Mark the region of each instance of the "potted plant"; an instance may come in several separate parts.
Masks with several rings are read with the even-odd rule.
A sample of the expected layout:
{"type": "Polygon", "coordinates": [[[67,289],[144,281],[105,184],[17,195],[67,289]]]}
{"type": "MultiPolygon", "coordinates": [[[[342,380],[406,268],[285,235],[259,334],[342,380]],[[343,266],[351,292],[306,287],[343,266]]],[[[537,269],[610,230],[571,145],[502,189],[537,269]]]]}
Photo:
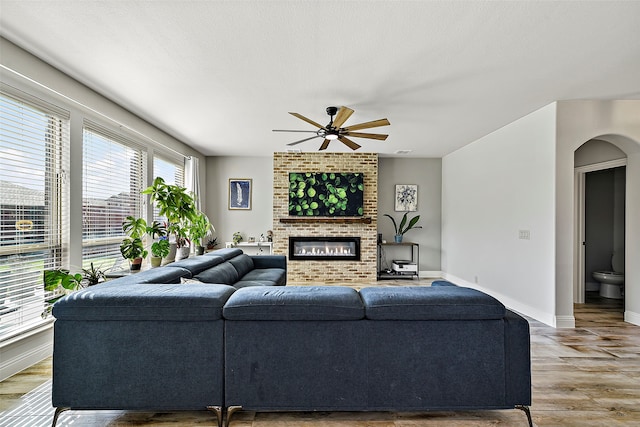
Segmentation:
{"type": "Polygon", "coordinates": [[[127,216],[125,220],[122,224],[122,229],[128,235],[123,240],[120,246],[120,251],[123,257],[130,261],[130,267],[131,271],[136,271],[141,269],[142,260],[148,255],[148,251],[145,248],[142,239],[147,230],[147,222],[142,218],[136,218],[132,216],[127,216]]]}
{"type": "Polygon", "coordinates": [[[235,232],[233,233],[233,237],[232,239],[235,246],[237,246],[239,242],[240,242],[244,239],[243,238],[240,232],[235,232]]]}
{"type": "Polygon", "coordinates": [[[170,250],[170,245],[168,240],[166,236],[162,236],[157,242],[152,243],[151,248],[152,257],[150,259],[152,267],[157,267],[161,265],[162,259],[168,257],[170,250]]]}
{"type": "Polygon", "coordinates": [[[387,214],[383,215],[390,218],[394,226],[395,234],[395,243],[402,243],[403,235],[410,230],[416,228],[422,228],[422,226],[417,226],[416,223],[420,220],[420,215],[416,215],[407,222],[408,216],[408,212],[405,212],[398,227],[394,218],[387,214]]]}
{"type": "Polygon", "coordinates": [[[188,230],[188,234],[191,240],[195,246],[196,255],[202,255],[204,252],[204,248],[202,245],[202,239],[208,236],[211,232],[215,231],[207,216],[203,212],[198,212],[193,221],[189,225],[188,230]]]}
{"type": "Polygon", "coordinates": [[[130,267],[131,271],[137,271],[141,269],[142,262],[144,258],[148,255],[148,251],[144,247],[144,245],[141,238],[137,237],[133,238],[127,237],[121,242],[120,249],[122,256],[130,261],[130,267]]]}
{"type": "Polygon", "coordinates": [[[82,275],[83,281],[86,281],[86,286],[93,286],[107,279],[104,271],[99,267],[95,268],[92,261],[89,268],[82,268],[82,275]]]}
{"type": "Polygon", "coordinates": [[[82,270],[82,274],[78,273],[70,273],[70,271],[62,268],[46,270],[43,273],[44,290],[47,292],[54,292],[53,296],[45,300],[45,309],[42,314],[42,317],[45,318],[49,315],[55,302],[59,299],[68,294],[76,291],[88,286],[92,286],[97,284],[106,279],[105,273],[99,266],[97,269],[91,261],[90,267],[82,270]]]}
{"type": "Polygon", "coordinates": [[[217,239],[218,238],[214,237],[210,239],[209,239],[206,244],[206,250],[209,251],[214,250],[218,244],[217,239]]]}
{"type": "MultiPolygon", "coordinates": [[[[159,214],[167,219],[166,229],[167,233],[174,237],[175,246],[178,248],[185,248],[189,242],[186,229],[190,223],[194,221],[197,214],[197,210],[195,206],[194,198],[187,192],[186,188],[171,184],[167,184],[162,177],[156,177],[152,185],[141,192],[150,195],[152,203],[155,203],[159,210],[159,214]]],[[[173,260],[170,253],[168,257],[169,263],[173,260]]],[[[184,257],[188,257],[188,251],[186,253],[184,257]]]]}

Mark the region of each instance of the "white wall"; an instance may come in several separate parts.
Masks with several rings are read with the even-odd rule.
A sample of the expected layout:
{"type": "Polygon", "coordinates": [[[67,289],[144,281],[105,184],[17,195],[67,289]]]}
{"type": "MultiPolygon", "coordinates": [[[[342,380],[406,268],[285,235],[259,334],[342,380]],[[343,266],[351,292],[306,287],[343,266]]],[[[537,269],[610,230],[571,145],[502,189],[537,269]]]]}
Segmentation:
{"type": "Polygon", "coordinates": [[[554,190],[555,148],[555,104],[551,104],[498,130],[443,158],[442,225],[442,268],[446,278],[458,283],[483,290],[499,299],[508,307],[554,326],[555,290],[554,217],[555,213],[554,190]],[[530,240],[519,239],[519,230],[529,230],[530,240]]]}
{"type": "Polygon", "coordinates": [[[240,231],[246,242],[250,236],[258,238],[272,228],[273,206],[273,159],[269,157],[241,157],[224,156],[220,157],[206,157],[207,195],[206,212],[214,226],[220,247],[224,247],[224,242],[232,240],[233,232],[240,231]],[[228,183],[230,178],[252,178],[252,210],[228,210],[228,183]]]}
{"type": "Polygon", "coordinates": [[[573,197],[574,189],[573,174],[575,150],[587,141],[595,138],[612,143],[627,155],[626,197],[625,256],[625,320],[640,326],[640,244],[640,100],[621,100],[619,101],[562,101],[557,103],[556,170],[555,192],[556,196],[556,317],[561,320],[573,318],[573,263],[574,229],[573,197]]]}
{"type": "MultiPolygon", "coordinates": [[[[382,233],[385,240],[393,241],[394,232],[393,223],[382,214],[389,214],[395,218],[397,222],[402,218],[403,212],[395,212],[395,184],[418,184],[418,211],[409,213],[409,219],[418,214],[420,218],[419,224],[424,228],[410,231],[405,235],[405,239],[419,244],[420,263],[419,267],[420,277],[438,277],[441,273],[441,225],[442,159],[436,158],[380,158],[378,176],[378,233],[382,233]]],[[[407,248],[395,248],[388,246],[385,250],[387,262],[396,259],[407,259],[407,248]],[[393,249],[398,249],[394,254],[393,249]]]]}

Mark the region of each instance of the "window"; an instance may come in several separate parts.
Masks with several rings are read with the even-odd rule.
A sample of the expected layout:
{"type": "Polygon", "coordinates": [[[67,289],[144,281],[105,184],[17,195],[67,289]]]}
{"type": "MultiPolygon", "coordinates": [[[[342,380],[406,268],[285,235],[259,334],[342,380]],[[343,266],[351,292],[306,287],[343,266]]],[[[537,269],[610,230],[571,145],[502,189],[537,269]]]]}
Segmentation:
{"type": "Polygon", "coordinates": [[[43,289],[42,270],[66,266],[68,230],[68,188],[64,173],[68,169],[69,137],[69,113],[34,97],[3,84],[0,91],[0,340],[13,336],[42,322],[45,295],[43,289]]]}
{"type": "Polygon", "coordinates": [[[122,222],[127,216],[144,217],[142,193],[146,166],[146,151],[136,143],[90,122],[85,122],[83,137],[83,266],[85,267],[92,261],[96,267],[104,269],[120,266],[124,261],[120,253],[119,247],[123,237],[122,222]]]}

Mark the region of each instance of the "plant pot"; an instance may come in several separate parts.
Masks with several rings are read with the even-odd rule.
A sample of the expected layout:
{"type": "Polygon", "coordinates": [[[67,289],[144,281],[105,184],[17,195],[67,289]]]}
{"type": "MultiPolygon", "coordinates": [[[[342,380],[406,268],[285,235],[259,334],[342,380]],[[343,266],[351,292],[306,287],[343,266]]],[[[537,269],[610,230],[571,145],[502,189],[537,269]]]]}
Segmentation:
{"type": "Polygon", "coordinates": [[[403,237],[403,235],[399,234],[401,235],[395,235],[395,242],[398,243],[402,243],[403,237]]]}
{"type": "Polygon", "coordinates": [[[185,259],[189,258],[190,249],[187,245],[186,247],[183,247],[177,248],[176,255],[175,257],[176,261],[181,259],[185,259]]]}
{"type": "Polygon", "coordinates": [[[202,246],[196,246],[195,251],[195,255],[203,255],[205,250],[206,249],[202,246]]]}
{"type": "Polygon", "coordinates": [[[161,265],[162,261],[162,257],[158,257],[152,256],[150,259],[151,267],[153,268],[158,267],[161,265]]]}
{"type": "Polygon", "coordinates": [[[170,250],[168,255],[162,259],[162,265],[165,265],[174,262],[176,257],[177,247],[176,243],[174,243],[176,242],[170,243],[170,250]]]}
{"type": "Polygon", "coordinates": [[[130,260],[130,271],[140,271],[143,259],[144,258],[135,258],[137,259],[130,260]]]}

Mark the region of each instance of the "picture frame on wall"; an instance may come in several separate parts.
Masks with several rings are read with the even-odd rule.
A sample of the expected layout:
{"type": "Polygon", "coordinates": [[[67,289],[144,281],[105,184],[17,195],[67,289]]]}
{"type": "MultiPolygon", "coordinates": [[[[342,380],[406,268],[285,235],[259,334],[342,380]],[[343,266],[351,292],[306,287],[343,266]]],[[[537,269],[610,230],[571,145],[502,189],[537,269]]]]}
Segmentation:
{"type": "Polygon", "coordinates": [[[252,179],[240,178],[229,178],[229,189],[228,210],[251,210],[252,202],[252,179]]]}
{"type": "Polygon", "coordinates": [[[396,184],[395,187],[395,211],[412,212],[417,211],[418,197],[418,185],[410,184],[396,184]]]}

